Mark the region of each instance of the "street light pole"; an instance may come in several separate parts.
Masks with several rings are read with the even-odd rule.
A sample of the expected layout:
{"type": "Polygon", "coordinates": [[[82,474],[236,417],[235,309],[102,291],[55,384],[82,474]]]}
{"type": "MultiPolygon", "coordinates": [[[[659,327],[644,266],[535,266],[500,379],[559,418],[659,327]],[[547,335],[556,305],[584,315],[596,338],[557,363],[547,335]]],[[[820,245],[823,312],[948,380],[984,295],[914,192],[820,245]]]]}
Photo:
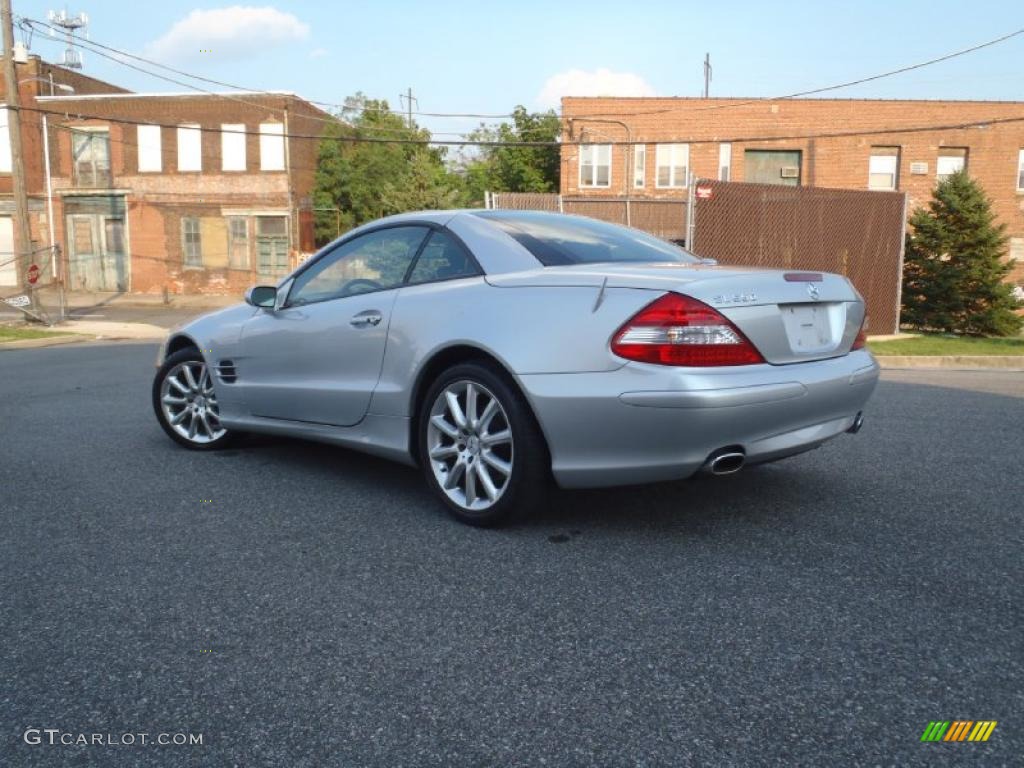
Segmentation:
{"type": "Polygon", "coordinates": [[[8,113],[8,127],[10,140],[15,211],[14,238],[15,264],[18,284],[22,285],[25,271],[27,267],[26,258],[31,253],[31,237],[29,228],[28,205],[26,186],[24,157],[22,148],[20,102],[14,56],[13,18],[10,0],[0,0],[0,24],[2,31],[4,54],[4,75],[6,90],[6,106],[8,113]]]}

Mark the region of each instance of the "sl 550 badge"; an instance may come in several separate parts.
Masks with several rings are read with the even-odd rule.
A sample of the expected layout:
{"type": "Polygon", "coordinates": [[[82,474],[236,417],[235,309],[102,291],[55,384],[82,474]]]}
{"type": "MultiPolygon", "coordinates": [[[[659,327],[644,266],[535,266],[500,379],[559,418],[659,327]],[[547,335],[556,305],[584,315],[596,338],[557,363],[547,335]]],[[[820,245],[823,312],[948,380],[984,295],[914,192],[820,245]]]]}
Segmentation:
{"type": "Polygon", "coordinates": [[[757,295],[753,292],[728,295],[717,295],[712,298],[712,302],[715,304],[738,303],[753,303],[757,301],[757,295]]]}

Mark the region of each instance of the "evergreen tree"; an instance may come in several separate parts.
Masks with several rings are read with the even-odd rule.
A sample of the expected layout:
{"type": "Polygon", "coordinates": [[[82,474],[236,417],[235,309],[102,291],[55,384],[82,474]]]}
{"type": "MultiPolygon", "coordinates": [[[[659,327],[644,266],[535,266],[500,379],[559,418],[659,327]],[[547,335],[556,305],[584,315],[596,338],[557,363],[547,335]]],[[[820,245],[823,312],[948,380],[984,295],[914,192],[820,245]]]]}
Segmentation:
{"type": "Polygon", "coordinates": [[[1004,281],[1013,263],[1004,259],[1007,241],[1004,224],[996,224],[990,201],[979,186],[963,171],[951,175],[938,184],[927,207],[915,209],[909,222],[913,231],[907,234],[903,278],[903,322],[921,329],[973,335],[1011,335],[1020,331],[1022,320],[1014,312],[1017,303],[1012,294],[1012,287],[1004,281]]]}

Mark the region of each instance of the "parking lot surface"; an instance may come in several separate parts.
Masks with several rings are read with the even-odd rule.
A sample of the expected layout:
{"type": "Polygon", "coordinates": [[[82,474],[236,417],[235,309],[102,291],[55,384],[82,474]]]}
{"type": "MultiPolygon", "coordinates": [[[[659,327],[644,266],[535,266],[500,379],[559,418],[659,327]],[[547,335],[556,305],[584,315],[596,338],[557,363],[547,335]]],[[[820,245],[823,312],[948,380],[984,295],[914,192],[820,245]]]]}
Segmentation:
{"type": "Polygon", "coordinates": [[[5,659],[0,671],[1,762],[10,765],[501,765],[1015,765],[1024,751],[1024,546],[1024,373],[886,372],[859,435],[841,437],[817,451],[730,477],[634,488],[554,494],[550,509],[506,530],[484,531],[458,525],[431,499],[417,471],[333,447],[264,438],[212,455],[177,448],[159,429],[148,404],[155,344],[89,345],[5,352],[0,360],[0,531],[0,630],[5,659]],[[190,746],[26,744],[28,728],[83,734],[202,733],[203,744],[190,746]],[[997,720],[987,743],[921,743],[921,734],[933,720],[997,720]]]}

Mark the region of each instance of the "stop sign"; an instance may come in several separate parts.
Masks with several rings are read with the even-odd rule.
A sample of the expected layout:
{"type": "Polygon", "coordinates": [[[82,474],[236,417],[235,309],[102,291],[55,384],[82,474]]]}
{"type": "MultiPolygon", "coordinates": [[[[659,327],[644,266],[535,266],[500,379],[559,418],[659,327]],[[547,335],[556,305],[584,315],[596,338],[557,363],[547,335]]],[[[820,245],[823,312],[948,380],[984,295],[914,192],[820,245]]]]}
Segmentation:
{"type": "Polygon", "coordinates": [[[33,285],[36,284],[40,276],[40,269],[38,265],[32,264],[29,268],[27,274],[27,278],[29,283],[33,285]]]}

